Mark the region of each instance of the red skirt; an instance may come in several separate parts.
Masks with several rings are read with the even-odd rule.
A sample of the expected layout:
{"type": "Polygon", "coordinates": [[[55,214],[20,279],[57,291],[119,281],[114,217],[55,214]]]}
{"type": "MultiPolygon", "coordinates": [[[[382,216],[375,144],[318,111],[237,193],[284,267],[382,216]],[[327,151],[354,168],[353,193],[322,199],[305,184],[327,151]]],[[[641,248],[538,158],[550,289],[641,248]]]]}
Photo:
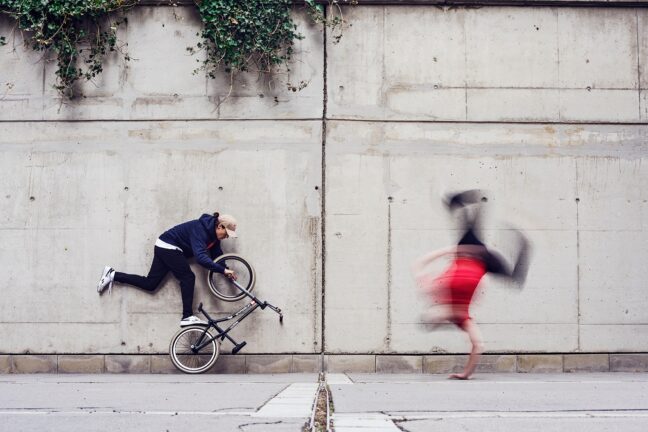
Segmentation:
{"type": "Polygon", "coordinates": [[[450,305],[453,312],[453,317],[452,321],[461,326],[465,320],[469,318],[469,306],[478,285],[481,279],[486,273],[486,265],[481,261],[476,259],[460,257],[456,259],[446,271],[442,275],[435,279],[434,288],[431,293],[435,302],[450,305]]]}

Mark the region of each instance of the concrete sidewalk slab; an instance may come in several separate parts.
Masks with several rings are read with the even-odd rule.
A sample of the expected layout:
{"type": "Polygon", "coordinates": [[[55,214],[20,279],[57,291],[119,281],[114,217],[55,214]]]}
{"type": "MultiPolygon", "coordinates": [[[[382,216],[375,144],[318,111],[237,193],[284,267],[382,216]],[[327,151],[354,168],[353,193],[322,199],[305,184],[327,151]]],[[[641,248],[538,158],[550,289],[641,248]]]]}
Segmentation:
{"type": "Polygon", "coordinates": [[[335,408],[333,425],[345,428],[352,426],[358,430],[373,430],[377,419],[370,417],[380,413],[383,426],[390,421],[405,431],[452,431],[459,430],[474,431],[493,430],[506,431],[529,430],[546,432],[563,430],[594,432],[611,430],[644,431],[648,420],[648,374],[612,373],[559,374],[539,373],[519,374],[479,374],[469,381],[448,380],[446,376],[423,374],[346,374],[351,383],[342,384],[338,375],[329,383],[335,408]]]}
{"type": "Polygon", "coordinates": [[[139,432],[176,431],[199,429],[226,431],[298,431],[309,420],[318,382],[318,374],[242,375],[132,375],[103,374],[81,375],[26,374],[22,375],[0,375],[0,424],[9,431],[40,431],[57,432],[135,430],[139,432]],[[276,398],[285,393],[289,398],[276,398]],[[283,407],[281,412],[271,407],[283,407]]]}

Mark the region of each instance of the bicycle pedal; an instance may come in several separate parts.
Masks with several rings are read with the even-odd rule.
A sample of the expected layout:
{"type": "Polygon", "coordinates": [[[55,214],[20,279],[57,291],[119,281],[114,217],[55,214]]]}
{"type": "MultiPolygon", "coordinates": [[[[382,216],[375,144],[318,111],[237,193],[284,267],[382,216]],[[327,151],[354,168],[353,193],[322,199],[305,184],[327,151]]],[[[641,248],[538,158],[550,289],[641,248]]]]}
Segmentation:
{"type": "Polygon", "coordinates": [[[244,341],[239,344],[235,345],[233,349],[232,350],[232,354],[237,354],[247,343],[244,341]]]}

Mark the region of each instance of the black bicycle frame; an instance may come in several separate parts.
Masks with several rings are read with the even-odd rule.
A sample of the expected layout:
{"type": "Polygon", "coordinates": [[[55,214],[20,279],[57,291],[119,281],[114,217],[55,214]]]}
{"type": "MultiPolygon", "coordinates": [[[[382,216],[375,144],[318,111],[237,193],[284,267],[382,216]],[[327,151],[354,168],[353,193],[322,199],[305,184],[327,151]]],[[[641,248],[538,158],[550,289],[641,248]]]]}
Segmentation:
{"type": "Polygon", "coordinates": [[[208,324],[205,328],[203,333],[196,344],[192,346],[192,351],[197,352],[215,340],[219,339],[223,342],[226,338],[235,346],[231,353],[236,354],[247,343],[244,341],[239,345],[228,333],[243,320],[258,308],[264,309],[268,307],[280,315],[280,323],[284,319],[280,309],[264,301],[260,300],[250,292],[244,288],[238,283],[232,280],[231,282],[248,297],[253,300],[235,313],[224,318],[213,320],[203,308],[202,302],[198,307],[198,311],[202,313],[208,320],[208,324]],[[218,331],[218,334],[204,341],[203,340],[208,331],[212,327],[218,331]],[[229,321],[240,317],[235,321],[225,330],[220,327],[218,323],[229,321]]]}

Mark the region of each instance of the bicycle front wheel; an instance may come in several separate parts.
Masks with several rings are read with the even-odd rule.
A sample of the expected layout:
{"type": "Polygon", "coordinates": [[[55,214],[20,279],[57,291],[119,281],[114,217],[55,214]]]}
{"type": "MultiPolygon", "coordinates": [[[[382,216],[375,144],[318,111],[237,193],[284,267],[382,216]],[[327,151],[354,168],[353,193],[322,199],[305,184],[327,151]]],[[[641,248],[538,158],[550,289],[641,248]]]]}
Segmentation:
{"type": "MultiPolygon", "coordinates": [[[[255,272],[252,266],[240,256],[236,254],[225,254],[216,258],[215,262],[235,272],[237,278],[236,282],[249,292],[253,290],[255,282],[255,272]]],[[[237,301],[245,297],[245,294],[231,281],[225,276],[217,272],[209,271],[207,277],[208,286],[214,295],[222,300],[230,302],[237,301]]]]}
{"type": "Polygon", "coordinates": [[[194,325],[181,328],[174,336],[171,341],[169,351],[171,360],[175,367],[183,372],[191,374],[196,374],[204,372],[211,368],[217,360],[219,353],[219,341],[213,340],[198,351],[193,348],[206,341],[210,340],[213,336],[205,326],[194,325]]]}

